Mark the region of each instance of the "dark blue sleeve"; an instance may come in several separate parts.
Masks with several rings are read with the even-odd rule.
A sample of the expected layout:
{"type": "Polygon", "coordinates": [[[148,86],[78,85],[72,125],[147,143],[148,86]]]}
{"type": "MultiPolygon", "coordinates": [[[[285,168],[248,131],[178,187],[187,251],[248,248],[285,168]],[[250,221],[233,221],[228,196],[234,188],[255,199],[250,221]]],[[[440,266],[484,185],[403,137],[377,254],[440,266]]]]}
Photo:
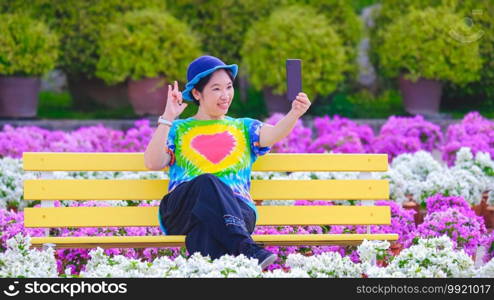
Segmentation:
{"type": "Polygon", "coordinates": [[[251,151],[255,157],[259,156],[264,155],[270,151],[272,149],[269,147],[260,147],[260,131],[264,123],[258,120],[249,118],[244,118],[244,121],[249,134],[251,151]]]}

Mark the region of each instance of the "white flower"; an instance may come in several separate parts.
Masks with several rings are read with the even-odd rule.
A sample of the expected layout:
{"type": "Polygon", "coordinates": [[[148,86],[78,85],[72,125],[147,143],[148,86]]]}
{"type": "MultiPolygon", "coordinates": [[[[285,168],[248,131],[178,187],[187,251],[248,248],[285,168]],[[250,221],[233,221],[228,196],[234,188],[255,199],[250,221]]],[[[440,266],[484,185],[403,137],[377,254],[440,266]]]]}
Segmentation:
{"type": "Polygon", "coordinates": [[[475,277],[481,277],[486,278],[486,277],[490,278],[494,278],[494,258],[477,270],[475,274],[475,277]]]}
{"type": "MultiPolygon", "coordinates": [[[[0,158],[0,209],[5,209],[8,207],[17,207],[21,209],[27,206],[27,202],[21,200],[23,196],[23,179],[22,160],[8,157],[0,158]]],[[[29,176],[25,179],[33,178],[33,176],[29,176]]]]}
{"type": "Polygon", "coordinates": [[[439,162],[433,158],[431,154],[428,152],[422,150],[416,152],[412,154],[408,153],[402,154],[398,156],[393,160],[391,164],[391,168],[395,168],[403,170],[410,170],[409,177],[413,178],[417,180],[424,180],[427,178],[428,174],[434,171],[440,171],[444,169],[439,162]]]}
{"type": "Polygon", "coordinates": [[[31,244],[30,237],[26,237],[20,234],[18,234],[7,241],[7,249],[4,253],[0,253],[0,277],[58,277],[56,260],[54,254],[54,250],[50,248],[46,250],[42,251],[34,249],[30,249],[31,244]]]}
{"type": "Polygon", "coordinates": [[[81,277],[176,277],[180,278],[225,277],[260,277],[262,271],[256,259],[249,259],[242,255],[235,257],[227,255],[213,261],[208,257],[204,257],[197,252],[187,259],[179,257],[172,261],[172,260],[166,257],[157,258],[151,263],[141,261],[134,259],[129,259],[121,255],[109,257],[104,254],[102,249],[98,249],[90,253],[91,259],[88,263],[85,271],[81,273],[81,277]]]}
{"type": "Polygon", "coordinates": [[[386,268],[380,267],[372,263],[364,262],[366,263],[362,263],[363,274],[364,273],[370,278],[375,278],[396,277],[404,277],[406,276],[397,273],[391,274],[389,274],[389,272],[386,268]]]}
{"type": "Polygon", "coordinates": [[[295,204],[295,200],[263,200],[262,203],[262,205],[269,206],[291,206],[295,204]]]}
{"type": "Polygon", "coordinates": [[[422,201],[421,196],[428,190],[423,184],[429,181],[429,177],[433,174],[443,174],[446,170],[440,163],[433,158],[431,154],[425,151],[419,151],[412,154],[409,153],[405,153],[398,156],[392,161],[389,171],[382,174],[379,178],[388,179],[390,182],[390,199],[397,201],[399,203],[406,202],[408,193],[409,194],[413,195],[416,201],[422,201]]]}
{"type": "Polygon", "coordinates": [[[455,165],[473,165],[473,155],[471,152],[470,148],[466,147],[461,147],[456,154],[455,165]]]}
{"type": "Polygon", "coordinates": [[[305,270],[298,268],[293,268],[288,272],[286,272],[282,270],[278,269],[268,272],[263,273],[263,278],[310,278],[310,275],[305,270]]]}
{"type": "Polygon", "coordinates": [[[364,240],[357,248],[357,252],[359,253],[360,260],[364,263],[369,263],[373,264],[378,256],[382,257],[386,254],[387,248],[388,250],[391,244],[387,241],[377,241],[373,240],[373,241],[364,240]]]}
{"type": "Polygon", "coordinates": [[[286,264],[288,266],[292,269],[299,269],[306,272],[311,277],[335,278],[356,277],[361,277],[362,273],[362,268],[360,264],[355,264],[347,257],[341,257],[340,253],[331,252],[327,252],[322,254],[308,257],[298,254],[290,254],[287,259],[286,264]]]}
{"type": "Polygon", "coordinates": [[[473,260],[462,250],[458,252],[454,250],[452,241],[446,235],[438,238],[424,239],[419,239],[418,244],[404,250],[396,257],[391,262],[386,268],[377,269],[376,267],[371,267],[367,264],[366,274],[370,277],[405,277],[409,278],[418,277],[428,278],[459,277],[472,277],[475,273],[473,260]]]}

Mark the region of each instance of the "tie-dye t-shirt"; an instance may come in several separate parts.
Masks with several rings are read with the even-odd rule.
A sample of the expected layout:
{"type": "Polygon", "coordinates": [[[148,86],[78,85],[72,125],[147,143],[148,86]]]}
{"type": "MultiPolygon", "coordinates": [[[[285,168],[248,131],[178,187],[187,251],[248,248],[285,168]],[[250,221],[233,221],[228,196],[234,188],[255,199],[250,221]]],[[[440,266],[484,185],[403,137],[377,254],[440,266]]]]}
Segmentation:
{"type": "Polygon", "coordinates": [[[263,122],[249,118],[233,118],[227,116],[222,120],[198,120],[191,118],[175,120],[169,132],[167,146],[174,154],[174,158],[170,165],[169,172],[170,180],[168,190],[170,192],[181,183],[191,180],[197,176],[206,173],[214,174],[231,188],[235,194],[253,208],[257,212],[250,195],[251,175],[251,166],[258,156],[268,153],[271,148],[259,146],[259,135],[263,122]]]}

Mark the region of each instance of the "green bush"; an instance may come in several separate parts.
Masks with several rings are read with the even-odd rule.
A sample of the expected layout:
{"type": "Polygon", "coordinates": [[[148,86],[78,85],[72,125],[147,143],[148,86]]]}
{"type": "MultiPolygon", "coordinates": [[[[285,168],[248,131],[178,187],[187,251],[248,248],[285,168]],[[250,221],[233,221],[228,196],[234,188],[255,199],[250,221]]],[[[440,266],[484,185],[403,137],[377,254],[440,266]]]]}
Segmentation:
{"type": "Polygon", "coordinates": [[[268,16],[275,8],[285,5],[286,0],[212,0],[208,1],[200,0],[187,0],[181,1],[167,0],[167,7],[178,19],[185,20],[198,34],[201,40],[204,50],[212,55],[219,57],[227,63],[235,63],[241,60],[239,52],[244,40],[245,34],[253,22],[268,16]]]}
{"type": "Polygon", "coordinates": [[[66,0],[62,1],[44,0],[29,1],[21,0],[0,0],[0,7],[3,11],[28,13],[37,18],[45,21],[60,36],[60,53],[59,66],[72,77],[80,76],[88,78],[93,78],[99,56],[98,42],[100,39],[100,34],[107,24],[116,20],[123,14],[130,11],[148,8],[164,10],[165,6],[164,0],[83,0],[66,0]]]}
{"type": "Polygon", "coordinates": [[[99,43],[100,57],[97,66],[96,75],[110,84],[116,84],[130,78],[135,80],[160,76],[164,76],[170,80],[185,80],[185,71],[191,61],[201,54],[198,40],[189,29],[187,25],[169,14],[148,10],[130,12],[124,15],[115,22],[108,25],[102,33],[99,43]]]}
{"type": "Polygon", "coordinates": [[[177,18],[186,20],[200,35],[205,51],[220,57],[227,62],[233,63],[241,60],[240,49],[244,42],[246,33],[252,24],[267,17],[276,9],[302,3],[313,7],[320,13],[325,15],[338,34],[342,37],[343,43],[346,47],[349,56],[356,57],[356,47],[362,35],[362,25],[360,20],[350,4],[345,0],[213,0],[209,1],[197,0],[176,1],[168,0],[167,7],[177,18]]]}
{"type": "Polygon", "coordinates": [[[382,0],[352,0],[350,1],[351,5],[355,11],[355,12],[360,14],[363,10],[363,9],[367,7],[375,4],[380,2],[382,0]]]}
{"type": "Polygon", "coordinates": [[[414,10],[389,25],[383,33],[383,43],[377,49],[384,75],[394,79],[403,73],[407,78],[415,81],[419,78],[425,78],[452,82],[456,84],[464,84],[478,79],[482,61],[479,54],[478,43],[462,43],[452,38],[450,30],[453,25],[459,34],[466,36],[471,35],[471,29],[465,24],[460,16],[451,13],[444,9],[437,9],[429,8],[423,11],[414,10]]]}
{"type": "MultiPolygon", "coordinates": [[[[425,9],[431,7],[441,7],[446,8],[462,17],[471,28],[471,33],[474,38],[477,32],[484,33],[480,36],[479,43],[479,49],[483,62],[480,80],[471,83],[465,86],[458,86],[451,83],[445,92],[456,98],[480,94],[492,98],[494,103],[494,33],[494,3],[490,0],[402,0],[398,1],[394,0],[381,0],[381,8],[377,10],[374,16],[376,25],[371,29],[371,55],[373,63],[380,69],[380,62],[376,50],[383,42],[383,35],[388,25],[413,9],[425,9]]],[[[455,26],[450,25],[448,28],[455,30],[455,26]]]]}
{"type": "Polygon", "coordinates": [[[372,56],[375,64],[379,65],[379,58],[375,50],[380,45],[383,43],[383,34],[387,31],[387,27],[392,23],[401,17],[407,14],[412,10],[424,10],[428,8],[445,7],[443,8],[449,7],[453,13],[456,11],[456,4],[457,0],[403,0],[399,1],[393,0],[380,0],[380,4],[379,8],[373,11],[374,26],[370,28],[372,56]]]}
{"type": "Polygon", "coordinates": [[[306,6],[293,6],[277,10],[268,18],[254,24],[248,31],[241,53],[243,59],[242,63],[253,86],[258,89],[271,88],[275,94],[282,94],[286,92],[286,79],[285,62],[287,58],[301,58],[303,69],[302,75],[303,89],[311,99],[315,99],[317,95],[326,95],[335,90],[337,86],[344,78],[343,73],[348,70],[347,57],[341,39],[330,24],[325,16],[316,13],[316,9],[306,6]]]}
{"type": "MultiPolygon", "coordinates": [[[[394,0],[380,0],[381,6],[378,10],[375,11],[374,17],[376,25],[373,29],[373,32],[378,32],[384,30],[386,26],[394,22],[398,18],[409,13],[412,10],[424,10],[428,8],[443,8],[462,16],[463,17],[467,17],[471,14],[473,10],[480,9],[484,10],[487,4],[491,0],[402,0],[398,1],[394,0]]],[[[378,37],[376,42],[381,42],[378,37]]]]}
{"type": "Polygon", "coordinates": [[[100,54],[98,47],[98,43],[102,31],[108,24],[121,17],[123,13],[130,11],[148,8],[164,9],[163,1],[159,0],[135,0],[131,1],[123,0],[107,0],[103,1],[95,0],[69,0],[59,4],[66,17],[57,22],[57,28],[62,32],[63,40],[61,65],[68,73],[76,75],[81,74],[89,78],[93,77],[100,54]]]}
{"type": "Polygon", "coordinates": [[[5,14],[0,16],[0,74],[4,75],[25,76],[41,76],[54,68],[58,55],[58,39],[56,35],[50,31],[46,25],[39,21],[34,20],[24,15],[5,14]]]}
{"type": "Polygon", "coordinates": [[[469,13],[465,13],[466,19],[471,25],[473,33],[469,36],[467,36],[465,42],[470,42],[478,39],[480,54],[483,60],[483,65],[481,71],[481,77],[479,81],[473,82],[464,87],[450,86],[451,94],[462,97],[470,95],[478,95],[483,98],[489,99],[492,105],[494,105],[494,2],[485,0],[477,0],[470,8],[469,10],[463,9],[469,13]]]}
{"type": "Polygon", "coordinates": [[[37,0],[33,1],[19,0],[0,0],[0,13],[14,13],[26,15],[30,15],[39,19],[43,20],[46,24],[55,21],[57,17],[57,11],[54,10],[54,6],[53,0],[37,0]]]}
{"type": "Polygon", "coordinates": [[[343,45],[345,46],[348,59],[352,68],[352,76],[354,76],[358,70],[356,61],[358,50],[358,45],[363,36],[363,24],[361,20],[354,10],[351,4],[348,0],[291,0],[292,3],[304,3],[313,7],[318,11],[316,12],[323,14],[337,33],[342,39],[343,45]]]}

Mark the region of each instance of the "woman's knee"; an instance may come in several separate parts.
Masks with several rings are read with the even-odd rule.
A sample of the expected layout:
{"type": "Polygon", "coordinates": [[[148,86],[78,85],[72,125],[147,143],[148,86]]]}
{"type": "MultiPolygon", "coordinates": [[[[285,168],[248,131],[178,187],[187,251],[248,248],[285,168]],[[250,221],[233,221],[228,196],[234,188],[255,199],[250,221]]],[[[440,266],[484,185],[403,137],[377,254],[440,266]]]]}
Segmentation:
{"type": "Polygon", "coordinates": [[[198,202],[204,202],[202,201],[218,203],[224,201],[230,202],[230,199],[234,199],[234,195],[232,189],[216,176],[210,173],[206,173],[200,175],[193,179],[198,198],[198,202]]]}

